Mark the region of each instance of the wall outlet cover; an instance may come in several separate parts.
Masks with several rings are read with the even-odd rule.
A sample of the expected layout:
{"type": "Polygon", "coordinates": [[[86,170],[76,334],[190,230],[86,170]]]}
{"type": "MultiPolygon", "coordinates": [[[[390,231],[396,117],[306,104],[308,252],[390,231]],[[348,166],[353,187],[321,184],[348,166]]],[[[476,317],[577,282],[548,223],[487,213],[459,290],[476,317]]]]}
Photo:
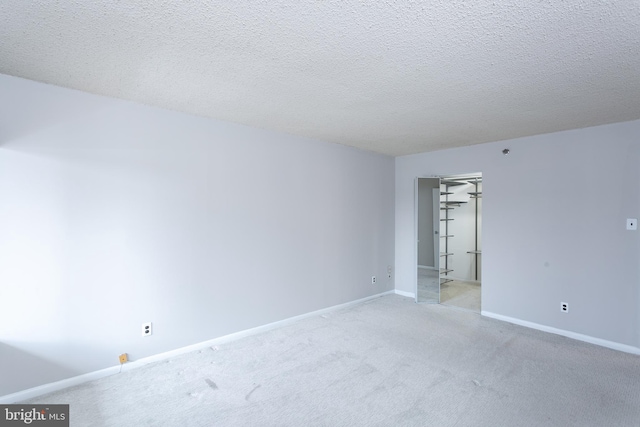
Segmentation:
{"type": "Polygon", "coordinates": [[[629,230],[637,230],[637,219],[635,218],[628,218],[627,220],[626,229],[629,230]]]}
{"type": "Polygon", "coordinates": [[[123,364],[127,362],[128,361],[128,357],[126,353],[124,353],[120,355],[119,358],[120,363],[123,364]]]}
{"type": "Polygon", "coordinates": [[[142,326],[141,333],[143,337],[150,336],[152,335],[152,322],[146,322],[148,323],[143,323],[142,326]]]}

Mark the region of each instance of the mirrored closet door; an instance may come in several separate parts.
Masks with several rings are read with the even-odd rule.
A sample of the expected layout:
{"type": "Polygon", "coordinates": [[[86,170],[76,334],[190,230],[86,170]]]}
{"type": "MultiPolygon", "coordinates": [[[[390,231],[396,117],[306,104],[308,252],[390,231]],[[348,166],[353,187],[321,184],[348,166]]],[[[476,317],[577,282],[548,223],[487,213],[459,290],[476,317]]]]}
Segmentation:
{"type": "Polygon", "coordinates": [[[415,183],[416,231],[416,262],[417,266],[416,273],[416,302],[440,303],[440,258],[440,201],[441,195],[439,178],[417,178],[415,183]]]}

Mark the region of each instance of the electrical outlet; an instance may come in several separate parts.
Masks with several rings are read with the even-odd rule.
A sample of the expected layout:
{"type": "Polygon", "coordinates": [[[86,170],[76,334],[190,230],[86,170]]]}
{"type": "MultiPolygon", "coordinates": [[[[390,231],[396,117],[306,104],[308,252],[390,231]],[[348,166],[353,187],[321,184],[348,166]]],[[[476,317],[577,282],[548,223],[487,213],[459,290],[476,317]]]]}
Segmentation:
{"type": "Polygon", "coordinates": [[[152,334],[152,322],[142,323],[142,336],[144,337],[153,335],[152,334]]]}
{"type": "Polygon", "coordinates": [[[127,362],[128,361],[128,357],[126,353],[124,353],[119,356],[120,365],[121,364],[123,364],[127,362]]]}
{"type": "Polygon", "coordinates": [[[567,313],[569,312],[569,308],[568,303],[565,302],[561,302],[561,312],[567,313]]]}
{"type": "Polygon", "coordinates": [[[627,220],[626,229],[629,230],[637,230],[637,219],[633,218],[628,218],[627,220]]]}
{"type": "Polygon", "coordinates": [[[371,281],[372,284],[375,284],[376,282],[376,276],[372,276],[371,281]]]}

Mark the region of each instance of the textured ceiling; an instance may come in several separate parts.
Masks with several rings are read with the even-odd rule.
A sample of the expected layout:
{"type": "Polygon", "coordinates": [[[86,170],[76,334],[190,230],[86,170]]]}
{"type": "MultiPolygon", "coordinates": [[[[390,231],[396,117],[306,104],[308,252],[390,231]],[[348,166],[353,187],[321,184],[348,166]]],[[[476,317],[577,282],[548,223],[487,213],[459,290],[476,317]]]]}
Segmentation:
{"type": "Polygon", "coordinates": [[[640,118],[640,0],[484,0],[374,1],[352,0],[175,1],[75,0],[1,0],[0,5],[0,73],[200,115],[329,141],[392,155],[401,155],[640,118]]]}

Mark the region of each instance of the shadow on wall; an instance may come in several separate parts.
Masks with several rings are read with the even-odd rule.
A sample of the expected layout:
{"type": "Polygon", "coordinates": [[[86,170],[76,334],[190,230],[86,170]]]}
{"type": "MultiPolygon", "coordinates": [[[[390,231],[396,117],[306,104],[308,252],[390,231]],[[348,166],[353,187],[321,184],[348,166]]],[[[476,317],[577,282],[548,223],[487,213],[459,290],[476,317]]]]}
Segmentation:
{"type": "Polygon", "coordinates": [[[80,374],[81,373],[68,368],[41,357],[4,343],[0,343],[0,397],[43,384],[58,381],[64,378],[69,378],[80,374]]]}
{"type": "Polygon", "coordinates": [[[32,91],[26,90],[35,84],[31,81],[0,74],[0,91],[3,95],[0,104],[0,146],[4,146],[10,141],[17,139],[67,123],[79,120],[86,116],[97,113],[106,106],[111,105],[114,101],[106,98],[75,91],[65,91],[67,98],[56,96],[64,89],[52,85],[38,84],[38,91],[32,91]]]}

